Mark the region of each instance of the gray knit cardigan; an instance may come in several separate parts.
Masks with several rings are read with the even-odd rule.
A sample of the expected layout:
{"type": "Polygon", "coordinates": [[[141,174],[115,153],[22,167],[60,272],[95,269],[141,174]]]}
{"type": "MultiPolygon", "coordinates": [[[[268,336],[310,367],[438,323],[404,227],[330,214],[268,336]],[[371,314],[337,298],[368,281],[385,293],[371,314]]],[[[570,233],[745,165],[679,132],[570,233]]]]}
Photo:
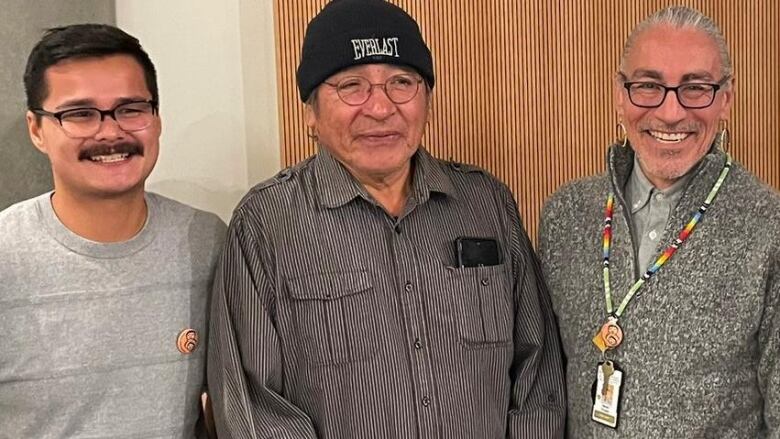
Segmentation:
{"type": "MultiPolygon", "coordinates": [[[[562,187],[547,201],[542,214],[539,252],[560,328],[564,351],[567,359],[568,435],[574,438],[739,438],[780,437],[780,272],[780,194],[759,181],[735,162],[721,190],[687,242],[644,286],[628,306],[620,322],[625,334],[623,344],[609,355],[624,372],[618,427],[614,430],[591,421],[591,391],[600,354],[590,341],[606,317],[602,270],[602,235],[606,197],[611,190],[616,194],[610,275],[615,308],[634,282],[648,267],[637,267],[623,191],[634,161],[632,149],[613,146],[608,153],[608,174],[572,182],[562,187]]],[[[714,147],[701,161],[675,209],[671,212],[658,252],[662,251],[677,235],[705,199],[725,164],[725,154],[714,147]]]]}

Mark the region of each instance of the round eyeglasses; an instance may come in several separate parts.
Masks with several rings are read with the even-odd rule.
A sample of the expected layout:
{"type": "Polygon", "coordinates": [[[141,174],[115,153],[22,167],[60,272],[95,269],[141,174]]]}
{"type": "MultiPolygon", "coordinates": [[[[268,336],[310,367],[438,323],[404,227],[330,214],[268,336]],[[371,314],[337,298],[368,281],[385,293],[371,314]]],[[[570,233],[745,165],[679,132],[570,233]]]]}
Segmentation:
{"type": "Polygon", "coordinates": [[[685,83],[672,88],[656,82],[648,81],[624,82],[623,86],[628,92],[629,99],[635,106],[645,108],[656,108],[661,106],[665,100],[667,95],[670,91],[674,92],[680,105],[684,108],[689,109],[701,109],[709,107],[714,101],[716,93],[730,77],[727,76],[717,83],[685,83]]]}
{"type": "Polygon", "coordinates": [[[361,105],[368,101],[373,91],[374,87],[382,87],[389,100],[396,104],[403,104],[412,100],[418,92],[422,79],[412,74],[398,74],[388,78],[384,83],[371,83],[366,78],[358,76],[351,76],[343,78],[337,83],[330,83],[325,80],[324,84],[335,88],[340,99],[348,105],[355,106],[361,105]]]}
{"type": "Polygon", "coordinates": [[[129,132],[142,130],[150,126],[157,112],[157,102],[153,100],[122,103],[109,110],[102,110],[95,108],[76,108],[52,113],[42,109],[32,109],[33,114],[55,118],[67,136],[74,138],[84,138],[94,136],[100,129],[102,123],[106,116],[113,118],[122,130],[129,132]]]}

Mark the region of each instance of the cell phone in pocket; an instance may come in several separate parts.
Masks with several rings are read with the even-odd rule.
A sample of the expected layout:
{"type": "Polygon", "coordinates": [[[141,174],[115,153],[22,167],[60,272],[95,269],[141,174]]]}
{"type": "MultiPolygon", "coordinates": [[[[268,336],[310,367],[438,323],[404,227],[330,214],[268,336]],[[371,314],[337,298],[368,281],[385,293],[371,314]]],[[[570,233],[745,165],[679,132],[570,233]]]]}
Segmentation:
{"type": "Polygon", "coordinates": [[[501,259],[499,245],[497,239],[487,238],[460,237],[455,240],[457,262],[459,267],[468,267],[489,266],[500,265],[501,259]]]}

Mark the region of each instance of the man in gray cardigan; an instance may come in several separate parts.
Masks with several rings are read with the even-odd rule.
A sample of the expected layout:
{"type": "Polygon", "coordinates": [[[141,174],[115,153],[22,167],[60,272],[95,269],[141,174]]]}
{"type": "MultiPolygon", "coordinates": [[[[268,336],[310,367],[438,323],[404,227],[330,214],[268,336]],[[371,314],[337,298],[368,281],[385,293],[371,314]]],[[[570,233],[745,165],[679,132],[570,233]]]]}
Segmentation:
{"type": "Polygon", "coordinates": [[[731,62],[723,35],[709,18],[687,7],[670,7],[651,16],[636,27],[626,43],[614,88],[617,110],[625,137],[609,149],[607,174],[572,182],[559,190],[544,207],[540,232],[540,255],[558,318],[567,362],[568,434],[575,438],[748,437],[780,437],[780,363],[776,362],[780,341],[780,196],[728,156],[728,121],[734,90],[731,62]]]}

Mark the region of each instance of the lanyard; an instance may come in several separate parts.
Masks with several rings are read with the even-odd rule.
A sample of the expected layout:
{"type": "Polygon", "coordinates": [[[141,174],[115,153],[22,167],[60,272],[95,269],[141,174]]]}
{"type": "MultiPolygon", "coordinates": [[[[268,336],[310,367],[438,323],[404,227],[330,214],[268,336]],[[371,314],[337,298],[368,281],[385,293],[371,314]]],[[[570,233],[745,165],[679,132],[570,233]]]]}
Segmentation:
{"type": "Polygon", "coordinates": [[[613,312],[613,304],[609,273],[609,264],[612,236],[612,222],[614,202],[614,194],[610,193],[607,198],[603,237],[603,276],[606,306],[608,316],[612,316],[616,319],[622,315],[631,300],[637,292],[661,267],[667,263],[683,243],[687,240],[702,217],[712,203],[730,170],[732,163],[731,157],[727,152],[726,161],[717,181],[713,186],[703,203],[681,231],[678,236],[661,254],[654,263],[631,287],[616,311],[613,312]]]}

